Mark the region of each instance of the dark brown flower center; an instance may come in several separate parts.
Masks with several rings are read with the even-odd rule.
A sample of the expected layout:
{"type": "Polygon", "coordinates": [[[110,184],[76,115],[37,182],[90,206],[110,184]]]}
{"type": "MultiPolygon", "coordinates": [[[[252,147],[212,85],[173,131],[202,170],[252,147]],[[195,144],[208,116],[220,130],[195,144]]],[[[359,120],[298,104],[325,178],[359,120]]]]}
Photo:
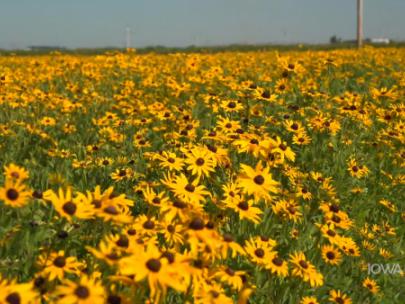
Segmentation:
{"type": "Polygon", "coordinates": [[[128,234],[132,236],[136,234],[136,230],[134,229],[129,229],[127,232],[128,234]]]}
{"type": "Polygon", "coordinates": [[[185,190],[192,193],[193,192],[195,191],[195,186],[191,184],[187,184],[185,187],[185,190]]]}
{"type": "Polygon", "coordinates": [[[147,261],[146,265],[149,270],[156,273],[157,271],[158,273],[160,269],[162,265],[161,266],[161,262],[157,259],[152,258],[147,261]]]}
{"type": "Polygon", "coordinates": [[[199,158],[196,160],[196,164],[199,166],[202,166],[205,162],[203,158],[199,158]]]}
{"type": "Polygon", "coordinates": [[[336,297],[335,299],[336,303],[340,304],[344,304],[344,299],[343,299],[340,297],[336,297]]]}
{"type": "Polygon", "coordinates": [[[176,200],[173,202],[173,206],[179,209],[183,209],[186,208],[187,204],[186,206],[186,203],[183,202],[178,200],[176,200]]]}
{"type": "Polygon", "coordinates": [[[308,263],[304,260],[300,260],[299,263],[299,264],[302,268],[307,269],[309,267],[308,263]]]}
{"type": "Polygon", "coordinates": [[[120,247],[127,248],[129,245],[129,240],[125,235],[121,235],[117,242],[115,243],[120,247]]]}
{"type": "Polygon", "coordinates": [[[293,206],[289,206],[287,209],[290,214],[294,215],[296,212],[295,208],[293,206]]]}
{"type": "Polygon", "coordinates": [[[99,200],[96,199],[91,202],[91,203],[94,207],[98,209],[99,208],[100,208],[102,204],[103,203],[99,200]]]}
{"type": "Polygon", "coordinates": [[[169,225],[168,224],[167,229],[169,233],[174,233],[175,231],[175,226],[171,225],[169,225]]]}
{"type": "Polygon", "coordinates": [[[263,249],[259,248],[255,250],[254,253],[257,257],[262,258],[264,257],[265,253],[263,249]]]}
{"type": "Polygon", "coordinates": [[[282,266],[283,262],[283,260],[281,258],[277,257],[276,257],[272,259],[272,263],[277,266],[282,266]]]}
{"type": "Polygon", "coordinates": [[[112,253],[106,255],[107,258],[113,261],[119,260],[119,258],[120,258],[116,252],[112,252],[112,253]]]}
{"type": "Polygon", "coordinates": [[[280,144],[279,147],[281,150],[285,151],[287,148],[284,144],[280,144]]]}
{"type": "Polygon", "coordinates": [[[228,275],[233,276],[235,275],[235,271],[231,268],[227,268],[225,271],[228,275]]]}
{"type": "Polygon", "coordinates": [[[11,188],[7,190],[6,195],[8,199],[13,201],[18,199],[19,195],[18,191],[15,189],[11,188]]]}
{"type": "Polygon", "coordinates": [[[70,202],[66,202],[62,207],[63,211],[68,214],[70,215],[74,215],[77,209],[76,203],[75,205],[73,202],[69,201],[70,202]]]}
{"type": "Polygon", "coordinates": [[[336,236],[336,232],[332,231],[334,230],[329,230],[328,229],[327,234],[332,237],[336,236]]]}
{"type": "Polygon", "coordinates": [[[330,251],[326,253],[327,258],[330,260],[334,260],[335,258],[335,253],[330,251]]]}
{"type": "Polygon", "coordinates": [[[270,92],[266,90],[262,93],[261,97],[266,98],[270,98],[270,92]]]}
{"type": "Polygon", "coordinates": [[[118,209],[114,206],[111,205],[103,209],[105,213],[106,212],[108,214],[114,215],[118,215],[119,213],[118,209]]]}
{"type": "Polygon", "coordinates": [[[155,226],[154,222],[150,220],[147,220],[145,223],[144,221],[143,228],[148,229],[153,229],[155,226]]]}
{"type": "Polygon", "coordinates": [[[53,262],[53,264],[57,267],[62,268],[66,265],[66,261],[65,257],[59,256],[58,257],[57,256],[53,262]]]}
{"type": "Polygon", "coordinates": [[[245,211],[249,209],[249,206],[247,202],[243,201],[244,202],[241,202],[237,205],[240,209],[245,211]]]}
{"type": "Polygon", "coordinates": [[[207,146],[208,150],[209,150],[214,153],[216,153],[218,149],[216,149],[218,148],[212,145],[208,144],[207,146]]]}
{"type": "Polygon", "coordinates": [[[190,222],[189,227],[190,229],[197,230],[201,230],[203,229],[205,225],[204,226],[204,221],[202,219],[197,217],[198,218],[195,218],[190,222]]]}
{"type": "Polygon", "coordinates": [[[340,217],[334,214],[332,217],[332,221],[334,221],[336,223],[340,223],[341,221],[340,217]]]}
{"type": "Polygon", "coordinates": [[[21,302],[21,298],[19,294],[16,292],[12,292],[14,293],[11,293],[4,299],[8,302],[6,303],[15,304],[20,304],[21,302]]]}
{"type": "Polygon", "coordinates": [[[39,190],[35,190],[32,194],[33,197],[38,199],[42,199],[43,195],[43,193],[39,190]]]}
{"type": "Polygon", "coordinates": [[[213,298],[218,298],[220,295],[220,293],[214,290],[212,290],[210,291],[213,298]]]}
{"type": "Polygon", "coordinates": [[[337,213],[339,210],[339,206],[335,204],[333,204],[329,207],[330,211],[337,213]]]}
{"type": "Polygon", "coordinates": [[[228,103],[228,107],[231,108],[235,108],[236,107],[236,103],[232,101],[228,103]]]}
{"type": "Polygon", "coordinates": [[[11,176],[16,179],[18,179],[20,176],[18,172],[14,171],[11,173],[11,176]]]}
{"type": "Polygon", "coordinates": [[[263,176],[262,175],[258,175],[254,177],[253,181],[258,185],[262,185],[264,182],[265,181],[263,176]]]}
{"type": "Polygon", "coordinates": [[[80,285],[75,289],[75,295],[79,298],[81,299],[85,299],[89,297],[90,293],[89,289],[87,287],[80,285]]]}
{"type": "Polygon", "coordinates": [[[107,299],[107,303],[110,304],[121,304],[121,297],[116,295],[109,295],[107,299]]]}

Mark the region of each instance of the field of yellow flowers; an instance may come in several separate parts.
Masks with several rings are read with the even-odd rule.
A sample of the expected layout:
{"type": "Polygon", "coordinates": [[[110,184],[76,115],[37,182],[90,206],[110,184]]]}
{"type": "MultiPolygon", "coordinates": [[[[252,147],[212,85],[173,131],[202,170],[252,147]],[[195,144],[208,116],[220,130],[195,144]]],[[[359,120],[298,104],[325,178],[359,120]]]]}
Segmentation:
{"type": "Polygon", "coordinates": [[[403,303],[405,295],[405,168],[404,126],[405,48],[366,48],[361,50],[233,52],[208,53],[140,54],[133,52],[89,56],[60,54],[0,57],[0,193],[0,304],[59,303],[63,304],[86,303],[240,303],[339,303],[403,303]]]}

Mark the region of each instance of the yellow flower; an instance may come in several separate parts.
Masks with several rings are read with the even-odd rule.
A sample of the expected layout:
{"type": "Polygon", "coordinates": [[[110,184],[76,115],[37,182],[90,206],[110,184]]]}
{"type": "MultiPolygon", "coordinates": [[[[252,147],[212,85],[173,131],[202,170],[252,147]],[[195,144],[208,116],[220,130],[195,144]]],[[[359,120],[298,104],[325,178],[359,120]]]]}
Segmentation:
{"type": "Polygon", "coordinates": [[[290,255],[290,261],[293,265],[292,273],[294,276],[298,276],[302,278],[305,282],[310,282],[311,287],[319,286],[323,286],[323,275],[317,271],[315,267],[306,259],[305,255],[301,252],[297,252],[290,255]]]}
{"type": "Polygon", "coordinates": [[[352,303],[351,299],[347,295],[343,293],[339,290],[331,290],[329,294],[330,294],[329,300],[335,303],[340,304],[350,304],[352,303]]]}
{"type": "Polygon", "coordinates": [[[254,204],[253,200],[245,200],[241,198],[238,199],[230,200],[228,201],[227,206],[237,212],[240,218],[242,219],[246,219],[256,224],[260,223],[260,216],[263,212],[260,208],[252,206],[254,204]]]}
{"type": "Polygon", "coordinates": [[[5,204],[14,207],[21,207],[25,205],[31,196],[31,191],[27,189],[26,185],[22,184],[22,179],[6,179],[4,187],[0,187],[0,201],[4,201],[5,204]]]}
{"type": "Polygon", "coordinates": [[[175,196],[188,203],[198,206],[201,202],[205,200],[204,196],[210,195],[203,185],[198,185],[198,181],[196,178],[193,182],[189,182],[186,176],[182,172],[179,176],[175,176],[173,181],[167,180],[163,182],[171,189],[175,196]]]}
{"type": "Polygon", "coordinates": [[[68,187],[65,194],[62,188],[59,188],[58,193],[56,193],[52,190],[47,190],[43,195],[44,199],[51,202],[59,215],[65,218],[70,222],[73,220],[73,217],[80,219],[88,219],[94,217],[94,207],[90,203],[85,195],[81,193],[77,193],[75,197],[72,196],[72,191],[70,187],[68,187]]]}
{"type": "Polygon", "coordinates": [[[56,279],[61,280],[64,278],[66,273],[77,274],[77,276],[80,272],[80,268],[84,268],[84,264],[80,262],[74,257],[66,257],[64,251],[60,250],[62,251],[57,252],[53,252],[49,254],[44,254],[39,257],[38,264],[43,267],[42,274],[48,278],[48,280],[52,281],[56,279]]]}
{"type": "Polygon", "coordinates": [[[341,261],[341,253],[334,247],[330,245],[326,245],[322,246],[322,257],[325,262],[332,265],[338,265],[341,261]]]}
{"type": "Polygon", "coordinates": [[[78,283],[68,280],[64,281],[63,285],[58,286],[54,294],[55,296],[56,303],[61,304],[85,304],[104,303],[106,296],[105,291],[101,283],[93,278],[89,277],[85,275],[82,275],[78,283]]]}
{"type": "Polygon", "coordinates": [[[241,164],[241,169],[242,169],[237,181],[238,185],[242,190],[245,193],[249,195],[254,195],[256,201],[263,199],[267,201],[271,200],[270,192],[274,193],[278,193],[279,191],[278,187],[279,183],[273,180],[271,175],[269,166],[264,168],[259,161],[254,169],[246,164],[241,164]]]}
{"type": "Polygon", "coordinates": [[[6,179],[14,179],[23,181],[29,177],[29,172],[24,168],[19,166],[12,163],[7,166],[4,166],[4,172],[6,179]]]}
{"type": "Polygon", "coordinates": [[[186,155],[185,163],[188,164],[187,170],[191,171],[191,174],[196,175],[199,180],[203,176],[209,176],[213,172],[216,165],[216,160],[212,156],[212,155],[208,149],[200,148],[194,148],[188,153],[186,155]]]}
{"type": "Polygon", "coordinates": [[[134,275],[134,280],[137,282],[147,279],[149,287],[151,291],[150,297],[153,299],[162,291],[164,295],[168,287],[171,287],[179,291],[185,291],[186,285],[182,282],[176,269],[171,267],[166,258],[161,258],[162,254],[154,245],[147,246],[145,251],[139,250],[127,257],[121,259],[119,263],[119,270],[122,275],[134,275]]]}
{"type": "Polygon", "coordinates": [[[378,293],[380,289],[376,281],[368,277],[363,281],[362,286],[368,289],[371,293],[376,294],[378,293]]]}
{"type": "Polygon", "coordinates": [[[0,303],[8,303],[12,304],[16,303],[21,304],[39,304],[40,302],[39,295],[35,292],[33,288],[33,284],[29,283],[21,283],[19,284],[13,281],[9,282],[5,281],[1,281],[0,277],[0,303]]]}

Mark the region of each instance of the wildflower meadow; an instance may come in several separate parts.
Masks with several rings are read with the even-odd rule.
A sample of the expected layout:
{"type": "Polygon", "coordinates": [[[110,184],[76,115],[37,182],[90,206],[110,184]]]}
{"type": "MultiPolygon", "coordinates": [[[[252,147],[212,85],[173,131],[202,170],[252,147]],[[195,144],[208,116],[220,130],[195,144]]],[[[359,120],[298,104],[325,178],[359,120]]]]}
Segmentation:
{"type": "Polygon", "coordinates": [[[135,50],[97,55],[52,53],[45,55],[0,55],[0,300],[0,304],[53,303],[69,304],[120,303],[258,303],[337,304],[366,303],[404,303],[405,293],[405,159],[404,48],[368,46],[362,49],[234,51],[159,54],[153,53],[140,54],[135,50]]]}

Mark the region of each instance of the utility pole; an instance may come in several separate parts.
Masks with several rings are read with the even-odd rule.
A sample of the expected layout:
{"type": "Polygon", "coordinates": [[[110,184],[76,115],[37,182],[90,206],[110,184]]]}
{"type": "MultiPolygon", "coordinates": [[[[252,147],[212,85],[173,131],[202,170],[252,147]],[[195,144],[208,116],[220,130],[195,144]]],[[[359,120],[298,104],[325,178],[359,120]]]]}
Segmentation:
{"type": "Polygon", "coordinates": [[[128,27],[126,27],[126,49],[132,48],[131,47],[131,29],[128,27]]]}
{"type": "Polygon", "coordinates": [[[363,44],[363,0],[357,0],[357,44],[358,48],[361,48],[363,44]]]}

